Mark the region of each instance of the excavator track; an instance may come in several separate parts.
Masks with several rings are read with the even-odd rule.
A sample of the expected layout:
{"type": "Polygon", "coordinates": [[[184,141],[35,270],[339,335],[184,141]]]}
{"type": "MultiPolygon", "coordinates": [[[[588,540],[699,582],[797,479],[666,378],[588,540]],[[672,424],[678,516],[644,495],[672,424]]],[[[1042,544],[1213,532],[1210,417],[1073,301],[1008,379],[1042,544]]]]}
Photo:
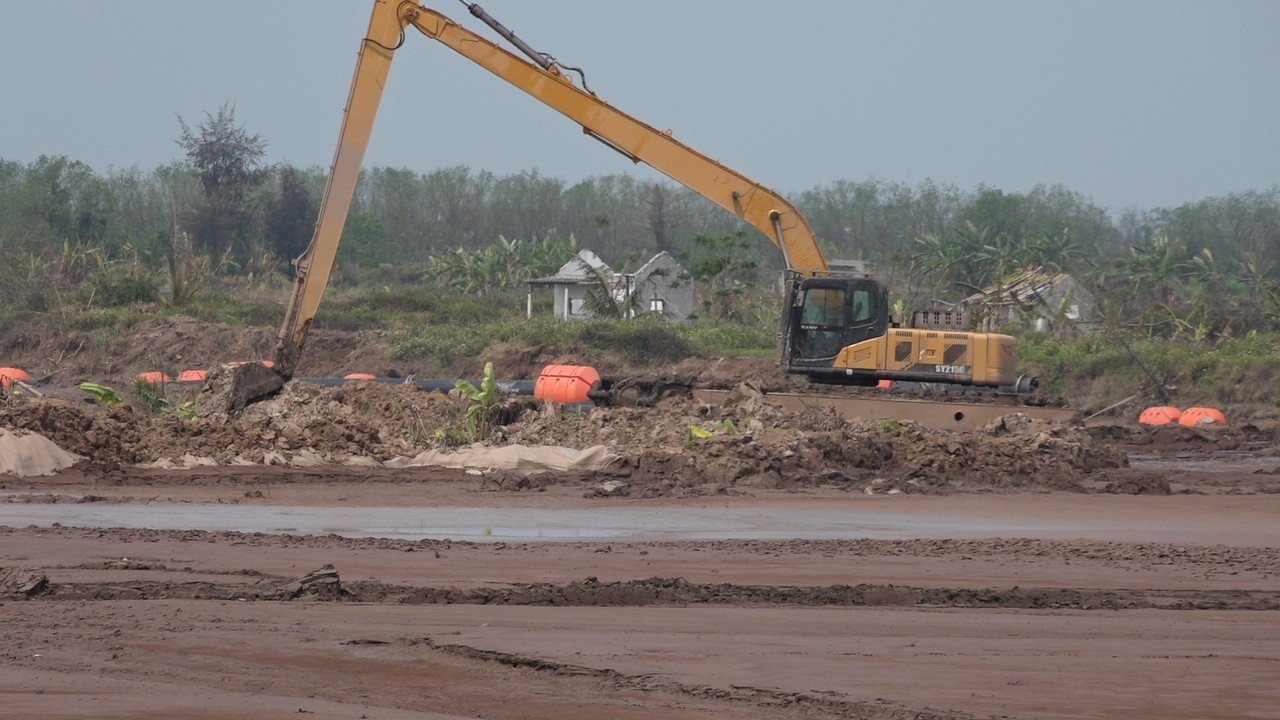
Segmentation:
{"type": "MultiPolygon", "coordinates": [[[[797,411],[814,408],[830,408],[846,418],[909,421],[930,428],[975,429],[1003,416],[1017,412],[1034,419],[1056,422],[1068,421],[1076,415],[1075,409],[1052,405],[1057,399],[1034,395],[970,391],[961,395],[934,392],[930,395],[914,395],[909,391],[883,391],[872,388],[857,389],[845,387],[833,392],[766,390],[757,387],[753,390],[770,403],[784,410],[797,411]]],[[[696,401],[714,405],[728,403],[740,391],[727,387],[706,387],[692,377],[663,374],[654,376],[604,376],[586,396],[598,406],[627,407],[651,407],[668,398],[689,396],[696,401]]]]}
{"type": "MultiPolygon", "coordinates": [[[[1019,405],[1015,397],[982,403],[953,400],[942,401],[901,398],[879,398],[856,395],[833,395],[808,393],[768,392],[763,394],[765,400],[785,410],[796,411],[812,408],[828,408],[836,410],[843,417],[906,421],[914,422],[925,427],[939,429],[972,429],[980,427],[998,418],[1015,412],[1024,414],[1034,419],[1059,422],[1069,420],[1077,413],[1069,408],[1019,405]]],[[[733,391],[695,388],[692,392],[693,399],[710,404],[724,404],[733,391]]]]}

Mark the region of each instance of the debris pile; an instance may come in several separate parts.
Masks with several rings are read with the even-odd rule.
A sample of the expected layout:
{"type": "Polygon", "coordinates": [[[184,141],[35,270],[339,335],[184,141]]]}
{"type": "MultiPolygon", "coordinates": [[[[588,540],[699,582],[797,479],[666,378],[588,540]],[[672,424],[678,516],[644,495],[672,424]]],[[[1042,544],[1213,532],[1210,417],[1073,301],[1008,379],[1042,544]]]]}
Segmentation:
{"type": "MultiPolygon", "coordinates": [[[[1081,478],[1093,470],[1126,466],[1122,450],[1074,425],[1044,423],[1013,413],[978,431],[929,430],[912,423],[843,418],[828,410],[784,411],[764,401],[760,393],[743,386],[720,406],[674,397],[649,408],[602,408],[583,413],[519,398],[507,399],[477,453],[518,446],[567,448],[609,455],[611,461],[575,472],[595,476],[594,482],[623,479],[630,496],[737,492],[739,488],[783,489],[824,485],[874,493],[947,491],[958,489],[1081,489],[1081,478]]],[[[123,405],[107,409],[53,398],[0,402],[0,426],[41,433],[64,449],[97,463],[175,468],[208,465],[271,464],[305,466],[353,464],[401,467],[478,439],[467,430],[467,400],[421,390],[417,385],[353,384],[332,387],[288,382],[276,396],[235,413],[213,412],[187,421],[170,413],[152,417],[123,405]]]]}
{"type": "Polygon", "coordinates": [[[507,430],[513,441],[571,445],[604,444],[623,456],[616,470],[625,473],[639,494],[700,493],[738,487],[777,489],[822,485],[867,489],[871,492],[935,492],[962,488],[1079,489],[1081,476],[1098,469],[1127,466],[1124,451],[1094,439],[1082,427],[1037,421],[1015,412],[976,432],[927,429],[913,423],[844,418],[830,410],[814,408],[791,413],[770,405],[751,389],[741,387],[724,405],[707,405],[684,400],[668,400],[655,408],[606,408],[585,415],[553,412],[531,413],[507,430]]]}
{"type": "Polygon", "coordinates": [[[435,431],[460,425],[466,408],[441,393],[425,392],[415,385],[371,385],[328,388],[299,382],[287,384],[275,397],[248,407],[239,414],[214,413],[188,420],[169,414],[151,416],[128,406],[96,407],[59,399],[9,400],[0,405],[0,426],[40,432],[61,447],[97,463],[122,465],[155,464],[170,467],[198,464],[342,464],[355,456],[380,461],[416,453],[439,442],[435,431]]]}

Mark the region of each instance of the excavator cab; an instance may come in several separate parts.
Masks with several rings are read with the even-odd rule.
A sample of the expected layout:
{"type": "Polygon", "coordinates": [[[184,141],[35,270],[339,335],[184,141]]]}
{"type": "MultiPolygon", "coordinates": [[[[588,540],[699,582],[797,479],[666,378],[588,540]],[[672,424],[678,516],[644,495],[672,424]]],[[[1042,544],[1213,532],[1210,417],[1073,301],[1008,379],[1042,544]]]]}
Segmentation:
{"type": "Polygon", "coordinates": [[[787,284],[789,301],[783,316],[784,363],[789,371],[805,373],[806,369],[813,369],[824,375],[822,369],[830,369],[844,348],[872,338],[883,337],[888,329],[889,312],[887,290],[883,284],[871,276],[828,273],[814,275],[788,272],[787,284]]]}

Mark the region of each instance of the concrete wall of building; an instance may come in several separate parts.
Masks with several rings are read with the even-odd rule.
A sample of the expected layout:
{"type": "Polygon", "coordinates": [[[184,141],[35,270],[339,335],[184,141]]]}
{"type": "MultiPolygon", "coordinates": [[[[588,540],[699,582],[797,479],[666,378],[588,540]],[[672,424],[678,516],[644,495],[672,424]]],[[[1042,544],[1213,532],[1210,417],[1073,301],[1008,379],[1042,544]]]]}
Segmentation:
{"type": "Polygon", "coordinates": [[[633,294],[639,299],[638,308],[641,313],[659,313],[670,320],[681,321],[686,320],[692,314],[694,307],[694,283],[687,275],[685,270],[669,253],[663,252],[655,256],[635,274],[633,294]]]}

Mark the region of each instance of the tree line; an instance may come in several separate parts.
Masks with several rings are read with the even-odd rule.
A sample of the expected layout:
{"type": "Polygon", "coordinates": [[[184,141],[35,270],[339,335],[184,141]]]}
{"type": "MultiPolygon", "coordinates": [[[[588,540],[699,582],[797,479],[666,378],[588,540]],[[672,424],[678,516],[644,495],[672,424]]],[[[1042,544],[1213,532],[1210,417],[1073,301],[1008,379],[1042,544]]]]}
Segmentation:
{"type": "MultiPolygon", "coordinates": [[[[969,190],[930,181],[912,185],[875,180],[839,180],[791,196],[813,226],[828,257],[869,261],[910,304],[960,298],[1019,269],[1072,272],[1098,291],[1115,320],[1162,335],[1227,333],[1280,325],[1280,188],[1247,191],[1166,208],[1124,210],[1117,217],[1070,189],[1054,184],[1019,193],[983,186],[969,190]]],[[[51,278],[82,294],[90,286],[97,303],[155,298],[162,294],[177,303],[207,278],[283,276],[310,239],[327,170],[266,163],[266,142],[237,123],[232,107],[224,106],[193,127],[180,120],[181,160],[149,170],[130,168],[100,172],[68,157],[41,157],[27,164],[0,159],[0,251],[6,263],[0,300],[39,309],[40,278],[51,278]]],[[[591,248],[619,269],[637,266],[657,251],[669,251],[691,266],[735,267],[732,283],[763,283],[776,276],[781,256],[769,242],[727,213],[681,186],[615,174],[570,183],[531,170],[505,175],[459,166],[425,172],[378,166],[362,172],[340,251],[341,279],[436,283],[493,290],[551,270],[579,248],[591,248]],[[740,259],[707,256],[728,249],[740,259]]]]}

